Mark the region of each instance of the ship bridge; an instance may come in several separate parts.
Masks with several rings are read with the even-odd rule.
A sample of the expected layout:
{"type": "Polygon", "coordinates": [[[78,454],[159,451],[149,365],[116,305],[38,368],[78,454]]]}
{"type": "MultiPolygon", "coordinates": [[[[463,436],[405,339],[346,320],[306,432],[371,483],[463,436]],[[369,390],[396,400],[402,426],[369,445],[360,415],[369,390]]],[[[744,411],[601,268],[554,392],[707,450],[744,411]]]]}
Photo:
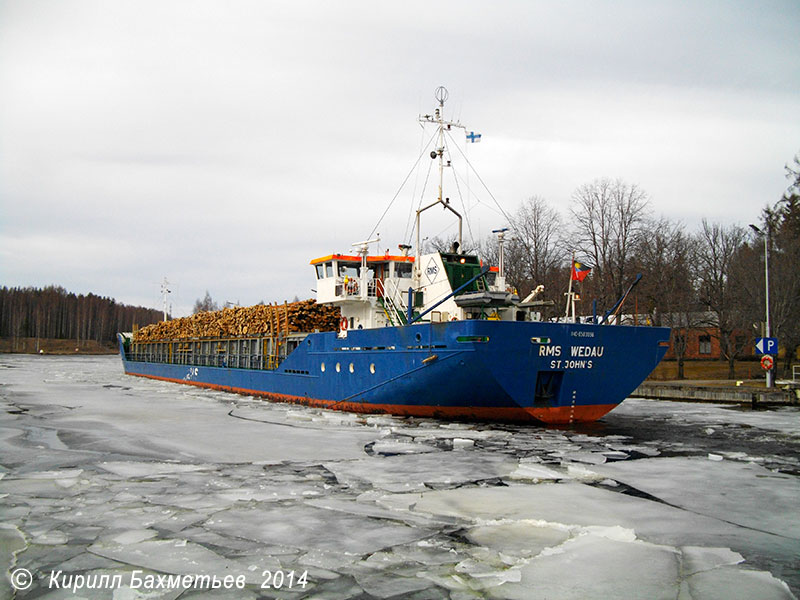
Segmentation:
{"type": "Polygon", "coordinates": [[[314,266],[317,280],[317,302],[338,305],[348,322],[347,328],[368,328],[403,325],[407,320],[406,305],[401,296],[412,284],[414,257],[405,255],[391,255],[387,253],[381,256],[334,254],[312,260],[310,264],[314,266]]]}
{"type": "Polygon", "coordinates": [[[405,255],[391,255],[387,252],[383,255],[366,255],[333,254],[314,259],[310,263],[315,269],[317,284],[317,302],[339,306],[342,313],[342,329],[369,329],[378,327],[401,326],[415,321],[439,322],[474,319],[509,320],[538,320],[538,315],[530,312],[529,307],[519,306],[519,298],[513,290],[506,289],[505,284],[496,267],[485,267],[476,256],[456,253],[434,253],[421,255],[418,263],[416,257],[405,255]]]}

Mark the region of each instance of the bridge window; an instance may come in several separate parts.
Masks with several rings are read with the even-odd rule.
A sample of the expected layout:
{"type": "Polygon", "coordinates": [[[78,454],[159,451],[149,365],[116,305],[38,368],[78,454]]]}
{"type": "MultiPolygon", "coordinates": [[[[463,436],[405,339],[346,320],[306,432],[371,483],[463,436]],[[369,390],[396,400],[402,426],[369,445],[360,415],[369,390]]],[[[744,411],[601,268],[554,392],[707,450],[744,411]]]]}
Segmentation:
{"type": "Polygon", "coordinates": [[[338,268],[340,277],[358,278],[360,263],[347,263],[339,262],[338,268]]]}
{"type": "Polygon", "coordinates": [[[394,271],[395,277],[404,278],[412,278],[412,264],[407,262],[395,262],[394,265],[394,271]]]}

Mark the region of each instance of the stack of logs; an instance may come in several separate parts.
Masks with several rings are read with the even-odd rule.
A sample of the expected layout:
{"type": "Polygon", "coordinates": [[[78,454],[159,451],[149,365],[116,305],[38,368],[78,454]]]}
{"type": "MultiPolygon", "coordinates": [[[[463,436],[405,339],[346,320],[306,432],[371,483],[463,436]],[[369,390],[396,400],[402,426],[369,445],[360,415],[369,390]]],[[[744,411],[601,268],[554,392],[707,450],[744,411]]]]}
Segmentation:
{"type": "Polygon", "coordinates": [[[190,316],[152,324],[140,329],[134,333],[134,341],[143,342],[178,339],[237,336],[275,335],[293,332],[333,331],[338,329],[341,314],[338,307],[317,304],[314,299],[279,305],[257,305],[249,307],[228,308],[218,311],[201,312],[190,316]]]}

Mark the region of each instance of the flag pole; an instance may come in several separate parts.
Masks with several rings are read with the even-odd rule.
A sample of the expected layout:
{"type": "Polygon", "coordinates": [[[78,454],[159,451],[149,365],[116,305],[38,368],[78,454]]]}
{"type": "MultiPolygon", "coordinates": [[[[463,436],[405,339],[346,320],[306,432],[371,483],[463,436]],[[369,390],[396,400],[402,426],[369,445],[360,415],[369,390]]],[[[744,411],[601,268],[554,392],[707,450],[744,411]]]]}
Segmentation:
{"type": "MultiPolygon", "coordinates": [[[[570,267],[569,284],[568,291],[566,294],[567,298],[565,310],[565,320],[569,318],[571,300],[572,296],[573,273],[574,267],[574,253],[571,259],[570,267]]],[[[574,315],[574,305],[573,307],[573,317],[574,315]]]]}

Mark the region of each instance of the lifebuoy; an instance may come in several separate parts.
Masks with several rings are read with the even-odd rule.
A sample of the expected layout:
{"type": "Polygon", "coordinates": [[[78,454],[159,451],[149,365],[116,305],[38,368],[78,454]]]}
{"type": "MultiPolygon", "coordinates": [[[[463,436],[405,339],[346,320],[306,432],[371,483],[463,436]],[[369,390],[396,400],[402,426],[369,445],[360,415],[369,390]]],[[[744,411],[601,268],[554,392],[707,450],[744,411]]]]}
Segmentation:
{"type": "Polygon", "coordinates": [[[761,365],[764,370],[771,370],[773,367],[774,362],[771,356],[769,355],[764,355],[761,360],[761,365]]]}
{"type": "Polygon", "coordinates": [[[348,319],[346,317],[342,317],[340,323],[340,330],[345,331],[348,329],[349,323],[348,319]]]}

